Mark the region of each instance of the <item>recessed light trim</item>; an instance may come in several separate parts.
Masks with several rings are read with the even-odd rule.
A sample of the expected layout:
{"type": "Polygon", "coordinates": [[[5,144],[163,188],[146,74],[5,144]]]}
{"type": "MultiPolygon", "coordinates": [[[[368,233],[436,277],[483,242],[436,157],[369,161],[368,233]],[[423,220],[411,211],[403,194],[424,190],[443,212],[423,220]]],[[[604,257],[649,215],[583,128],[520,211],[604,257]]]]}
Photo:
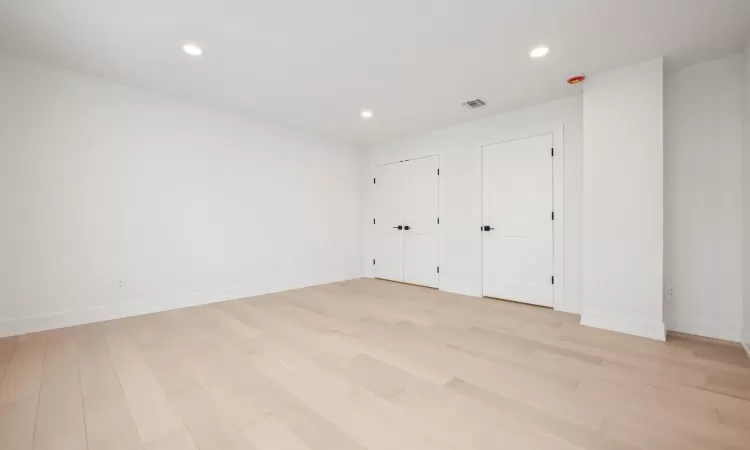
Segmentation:
{"type": "Polygon", "coordinates": [[[189,43],[188,44],[184,44],[182,48],[185,53],[191,56],[199,56],[203,54],[202,50],[198,45],[189,43]]]}
{"type": "Polygon", "coordinates": [[[362,110],[360,114],[363,119],[369,119],[373,117],[373,112],[370,110],[362,110]]]}
{"type": "Polygon", "coordinates": [[[545,46],[539,46],[535,48],[530,52],[530,57],[533,58],[541,58],[545,56],[549,53],[549,48],[545,46]]]}

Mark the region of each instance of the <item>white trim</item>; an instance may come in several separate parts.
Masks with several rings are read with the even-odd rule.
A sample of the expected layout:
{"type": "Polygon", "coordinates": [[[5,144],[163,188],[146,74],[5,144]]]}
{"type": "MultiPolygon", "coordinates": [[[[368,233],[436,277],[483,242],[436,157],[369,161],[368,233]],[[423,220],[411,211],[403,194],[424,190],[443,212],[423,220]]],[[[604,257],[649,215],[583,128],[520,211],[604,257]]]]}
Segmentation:
{"type": "MultiPolygon", "coordinates": [[[[553,308],[558,311],[574,313],[580,312],[566,303],[565,295],[564,256],[564,225],[565,221],[564,204],[564,125],[562,121],[553,126],[534,131],[521,131],[507,134],[493,141],[479,144],[480,158],[480,173],[483,173],[483,148],[490,145],[551,134],[554,148],[553,167],[553,209],[555,213],[555,219],[553,225],[553,250],[555,283],[553,287],[553,308]]],[[[482,197],[483,185],[483,179],[480,183],[480,203],[483,205],[482,197]]],[[[480,263],[481,273],[480,279],[483,278],[483,255],[480,263]]],[[[480,226],[483,220],[483,206],[480,209],[480,226]]],[[[479,292],[483,292],[483,281],[481,281],[479,292]]]]}
{"type": "Polygon", "coordinates": [[[401,163],[414,160],[438,156],[438,163],[439,161],[439,153],[434,153],[436,154],[431,154],[415,157],[410,158],[397,161],[387,162],[388,163],[375,164],[374,168],[375,167],[378,167],[395,164],[401,163]]]}
{"type": "Polygon", "coordinates": [[[441,183],[442,178],[440,175],[440,155],[436,153],[437,160],[438,182],[438,194],[437,229],[436,238],[437,267],[438,271],[437,276],[437,289],[440,290],[441,286],[441,274],[439,270],[441,266],[441,253],[440,222],[439,218],[441,217],[442,204],[441,199],[442,184],[441,183]]]}
{"type": "Polygon", "coordinates": [[[748,344],[744,342],[740,342],[740,344],[743,348],[745,351],[749,359],[750,357],[750,348],[748,348],[748,344]]]}
{"type": "Polygon", "coordinates": [[[99,305],[83,309],[65,311],[41,315],[24,317],[0,321],[0,338],[56,329],[135,316],[177,309],[251,297],[319,285],[346,281],[350,278],[319,283],[308,284],[302,283],[297,286],[266,292],[261,292],[248,286],[177,295],[173,297],[156,299],[152,298],[115,304],[99,305]]]}
{"type": "Polygon", "coordinates": [[[715,320],[697,317],[671,317],[667,316],[666,325],[668,330],[689,334],[730,341],[741,342],[741,331],[740,333],[741,323],[737,320],[715,320]]]}
{"type": "Polygon", "coordinates": [[[662,322],[645,322],[638,318],[628,317],[592,312],[584,312],[581,317],[581,325],[648,338],[662,341],[666,341],[666,328],[662,322]]]}

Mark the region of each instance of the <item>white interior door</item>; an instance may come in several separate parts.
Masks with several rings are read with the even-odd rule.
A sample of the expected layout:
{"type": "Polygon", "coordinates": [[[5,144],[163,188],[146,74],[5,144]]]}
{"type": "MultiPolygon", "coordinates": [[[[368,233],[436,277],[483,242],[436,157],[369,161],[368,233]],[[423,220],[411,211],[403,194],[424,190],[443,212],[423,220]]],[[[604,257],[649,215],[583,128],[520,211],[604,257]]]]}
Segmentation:
{"type": "Polygon", "coordinates": [[[403,270],[404,282],[438,288],[438,185],[438,156],[433,156],[406,161],[402,163],[404,186],[403,190],[404,244],[404,257],[403,270]]]}
{"type": "Polygon", "coordinates": [[[552,278],[554,274],[553,248],[553,164],[551,155],[552,134],[547,134],[483,147],[483,295],[497,298],[553,307],[553,291],[552,278]]]}
{"type": "Polygon", "coordinates": [[[374,269],[375,277],[390,280],[402,282],[403,278],[404,243],[403,220],[403,164],[397,163],[376,167],[375,189],[376,207],[376,233],[375,264],[374,269]]]}

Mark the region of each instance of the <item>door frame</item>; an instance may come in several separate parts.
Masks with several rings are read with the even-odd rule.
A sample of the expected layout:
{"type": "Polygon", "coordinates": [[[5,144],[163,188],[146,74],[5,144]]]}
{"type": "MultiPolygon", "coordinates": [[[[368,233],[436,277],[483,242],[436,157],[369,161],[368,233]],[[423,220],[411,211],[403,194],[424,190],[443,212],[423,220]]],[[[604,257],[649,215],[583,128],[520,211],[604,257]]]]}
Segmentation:
{"type": "MultiPolygon", "coordinates": [[[[402,163],[409,161],[433,157],[437,157],[437,166],[440,171],[440,157],[439,153],[435,153],[390,162],[378,164],[374,164],[373,169],[373,173],[375,173],[378,167],[402,163]]],[[[436,267],[440,267],[441,254],[440,235],[440,225],[438,222],[436,236],[437,256],[436,267]]],[[[442,179],[438,176],[438,217],[440,217],[442,205],[441,199],[442,183],[442,179]]],[[[437,288],[435,289],[441,290],[441,273],[437,272],[437,288]]],[[[372,273],[372,278],[378,279],[375,275],[374,269],[372,273]]],[[[374,190],[377,187],[375,183],[371,188],[374,190]]],[[[375,198],[376,193],[373,191],[373,197],[371,198],[375,198]]],[[[373,211],[375,216],[377,215],[377,211],[373,211]]],[[[430,286],[425,288],[430,289],[430,286]]]]}
{"type": "MultiPolygon", "coordinates": [[[[484,186],[484,155],[485,147],[530,138],[547,135],[551,135],[554,149],[554,156],[551,155],[553,168],[553,209],[555,216],[553,223],[553,274],[554,278],[553,293],[553,309],[567,312],[564,293],[564,223],[565,219],[564,208],[564,149],[563,124],[561,122],[556,126],[534,132],[522,132],[510,134],[499,139],[480,144],[480,172],[481,182],[479,187],[480,203],[481,204],[479,221],[481,226],[484,219],[484,200],[483,196],[484,186]]],[[[484,235],[482,232],[482,240],[480,256],[481,278],[480,292],[484,297],[484,235]]]]}

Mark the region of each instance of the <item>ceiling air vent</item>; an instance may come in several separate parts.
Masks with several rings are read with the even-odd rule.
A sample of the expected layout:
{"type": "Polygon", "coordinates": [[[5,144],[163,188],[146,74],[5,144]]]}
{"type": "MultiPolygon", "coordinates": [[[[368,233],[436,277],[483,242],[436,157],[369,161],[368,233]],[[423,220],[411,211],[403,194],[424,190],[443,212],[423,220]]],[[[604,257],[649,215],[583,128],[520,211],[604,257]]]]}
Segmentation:
{"type": "Polygon", "coordinates": [[[469,109],[474,109],[482,107],[486,105],[486,103],[479,99],[475,99],[475,100],[468,101],[462,104],[465,107],[469,109]]]}

